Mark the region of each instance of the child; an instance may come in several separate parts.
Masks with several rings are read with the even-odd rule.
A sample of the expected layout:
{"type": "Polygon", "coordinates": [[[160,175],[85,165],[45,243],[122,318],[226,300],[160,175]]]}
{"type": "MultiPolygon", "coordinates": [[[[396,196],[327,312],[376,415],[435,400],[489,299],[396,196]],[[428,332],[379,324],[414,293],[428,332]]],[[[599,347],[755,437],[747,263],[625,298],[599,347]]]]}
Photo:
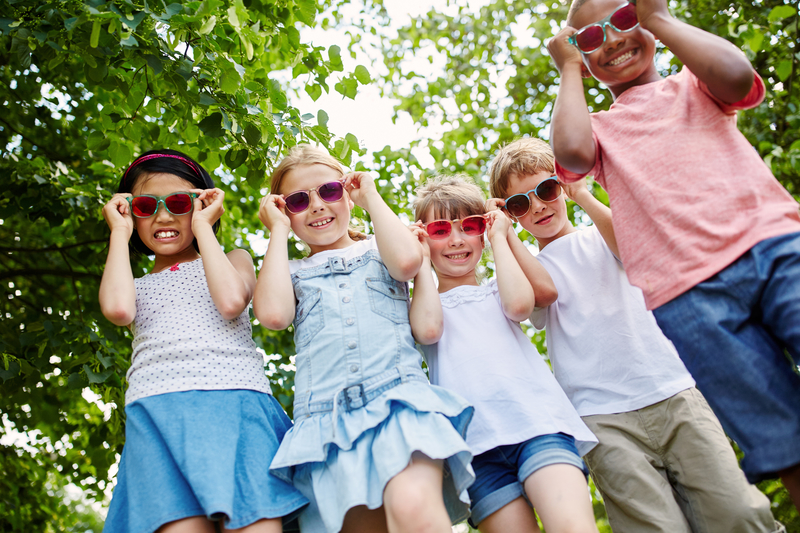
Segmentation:
{"type": "Polygon", "coordinates": [[[646,302],[727,431],[745,453],[742,467],[751,482],[780,475],[795,504],[800,506],[800,416],[800,376],[796,371],[800,355],[800,217],[797,203],[777,181],[736,126],[736,110],[754,107],[762,101],[766,89],[743,54],[723,39],[673,19],[668,12],[666,0],[638,0],[635,6],[614,0],[576,0],[571,6],[566,26],[547,46],[562,76],[550,134],[560,180],[570,183],[590,173],[609,193],[621,258],[632,284],[642,288],[646,302]],[[616,100],[609,111],[589,114],[583,94],[581,72],[589,73],[608,87],[616,100]],[[661,79],[653,62],[656,37],[685,64],[681,73],[661,79]]]}
{"type": "Polygon", "coordinates": [[[503,200],[489,200],[492,205],[500,205],[536,238],[540,251],[537,258],[552,277],[560,295],[555,303],[534,311],[530,320],[541,330],[546,324],[548,353],[557,379],[588,427],[601,442],[585,458],[597,487],[602,492],[611,528],[617,533],[766,532],[776,531],[767,498],[745,480],[729,442],[676,353],[644,305],[641,291],[630,285],[617,256],[610,210],[593,197],[582,181],[562,188],[588,213],[596,225],[580,231],[571,225],[561,186],[554,176],[554,156],[549,146],[539,139],[523,138],[502,148],[492,163],[490,183],[492,195],[503,200]]]}
{"type": "Polygon", "coordinates": [[[533,286],[511,252],[509,240],[517,238],[511,229],[510,220],[498,210],[484,217],[484,198],[479,188],[462,177],[444,178],[429,182],[417,191],[414,232],[423,244],[425,260],[415,280],[411,312],[412,329],[424,351],[432,382],[459,393],[476,407],[467,438],[474,455],[475,482],[469,490],[472,507],[471,521],[483,532],[539,531],[532,506],[537,510],[548,533],[571,532],[597,532],[581,456],[598,442],[582,422],[540,355],[517,323],[529,316],[538,290],[554,294],[551,280],[529,253],[525,259],[526,269],[539,274],[533,286]],[[477,285],[476,270],[483,248],[483,234],[487,226],[497,275],[487,285],[477,285]],[[431,262],[438,276],[438,294],[431,275],[431,262]]]}
{"type": "Polygon", "coordinates": [[[108,257],[99,292],[102,313],[115,324],[129,326],[133,333],[133,352],[126,394],[126,440],[104,531],[139,533],[214,530],[214,526],[250,532],[281,532],[281,518],[308,504],[296,489],[268,473],[269,464],[291,422],[273,397],[252,337],[248,309],[256,281],[250,254],[238,249],[224,254],[215,235],[223,208],[224,192],[216,188],[208,173],[188,156],[173,150],[149,151],[133,161],[123,175],[119,189],[102,211],[111,231],[108,257]],[[134,280],[130,264],[128,242],[135,251],[156,257],[151,273],[134,280]]]}
{"type": "Polygon", "coordinates": [[[312,502],[299,518],[302,532],[451,532],[451,521],[461,521],[466,516],[466,487],[474,480],[469,449],[463,438],[473,409],[461,398],[428,383],[409,326],[407,281],[418,272],[422,256],[413,236],[380,197],[371,177],[365,173],[345,174],[337,161],[321,149],[299,144],[276,168],[271,178],[271,194],[262,199],[259,217],[270,232],[270,241],[258,279],[254,301],[255,315],[265,327],[278,330],[293,324],[297,352],[294,407],[295,426],[288,432],[272,464],[272,471],[290,481],[312,502]],[[371,239],[348,229],[353,203],[369,212],[376,235],[371,239]],[[309,258],[288,261],[287,242],[290,230],[310,248],[309,258]]]}

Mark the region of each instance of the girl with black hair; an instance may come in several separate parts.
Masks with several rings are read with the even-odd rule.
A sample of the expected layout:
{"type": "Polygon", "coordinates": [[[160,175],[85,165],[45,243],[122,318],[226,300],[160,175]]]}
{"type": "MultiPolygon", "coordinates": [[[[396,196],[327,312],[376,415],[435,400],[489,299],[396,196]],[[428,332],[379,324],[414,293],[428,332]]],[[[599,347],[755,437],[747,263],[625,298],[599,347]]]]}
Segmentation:
{"type": "Polygon", "coordinates": [[[124,171],[118,191],[102,210],[111,232],[108,256],[99,295],[102,312],[114,324],[128,326],[133,333],[133,352],[126,393],[126,441],[104,531],[137,533],[230,530],[281,533],[282,517],[291,516],[308,502],[294,487],[269,474],[269,465],[291,422],[270,392],[263,361],[253,341],[248,309],[256,283],[252,259],[246,251],[237,249],[225,254],[215,238],[223,208],[224,192],[216,187],[208,173],[188,156],[170,149],[145,152],[124,171]],[[129,249],[155,257],[152,271],[139,279],[133,278],[129,249]]]}

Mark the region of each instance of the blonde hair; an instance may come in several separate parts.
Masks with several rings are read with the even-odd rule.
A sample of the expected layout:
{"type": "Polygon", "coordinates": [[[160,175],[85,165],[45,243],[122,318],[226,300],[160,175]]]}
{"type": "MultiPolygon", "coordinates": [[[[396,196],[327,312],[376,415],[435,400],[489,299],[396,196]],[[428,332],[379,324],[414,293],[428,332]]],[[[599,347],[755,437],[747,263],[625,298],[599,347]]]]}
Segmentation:
{"type": "Polygon", "coordinates": [[[498,153],[492,163],[490,171],[490,193],[493,198],[505,198],[509,184],[509,180],[513,177],[519,178],[523,176],[532,175],[544,171],[552,173],[555,171],[555,160],[553,152],[549,144],[537,138],[525,137],[504,146],[498,153]]]}
{"type": "Polygon", "coordinates": [[[485,199],[482,190],[466,175],[461,174],[452,176],[438,176],[429,180],[421,187],[416,190],[417,199],[414,204],[415,208],[415,220],[420,221],[432,206],[435,219],[451,218],[459,219],[472,215],[481,215],[485,213],[485,199]]]}
{"type": "MultiPolygon", "coordinates": [[[[269,188],[271,193],[276,194],[281,194],[281,187],[287,174],[298,167],[315,165],[319,164],[335,170],[343,179],[345,172],[343,166],[332,156],[323,149],[307,144],[298,144],[289,150],[287,155],[276,167],[271,175],[269,188]]],[[[350,238],[355,241],[365,240],[367,236],[356,229],[352,227],[347,229],[350,238]]]]}

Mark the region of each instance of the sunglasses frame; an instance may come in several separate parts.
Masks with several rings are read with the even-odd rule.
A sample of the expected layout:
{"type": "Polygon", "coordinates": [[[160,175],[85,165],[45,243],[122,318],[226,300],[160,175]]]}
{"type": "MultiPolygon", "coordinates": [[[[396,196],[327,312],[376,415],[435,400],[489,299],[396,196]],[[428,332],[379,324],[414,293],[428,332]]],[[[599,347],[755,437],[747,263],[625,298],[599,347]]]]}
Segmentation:
{"type": "Polygon", "coordinates": [[[575,46],[582,54],[587,55],[592,53],[601,48],[607,39],[606,25],[610,27],[619,33],[626,33],[635,29],[639,26],[638,17],[636,24],[627,30],[622,30],[616,27],[610,20],[616,13],[625,8],[632,5],[635,10],[635,3],[629,2],[614,10],[611,14],[599,21],[585,26],[580,29],[568,38],[568,41],[575,46]],[[577,36],[579,35],[589,28],[594,27],[595,26],[599,26],[603,33],[603,41],[595,48],[589,51],[585,51],[581,49],[577,42],[577,36]]]}
{"type": "Polygon", "coordinates": [[[159,204],[163,204],[168,213],[172,214],[174,216],[179,216],[191,213],[193,211],[194,205],[193,200],[191,203],[191,209],[185,213],[175,213],[170,210],[166,203],[166,199],[173,196],[182,194],[189,195],[192,200],[198,197],[197,193],[178,191],[164,196],[148,195],[147,194],[127,197],[128,202],[130,206],[132,216],[139,218],[149,218],[155,215],[159,209],[159,204]],[[133,206],[133,201],[138,198],[142,198],[143,197],[151,198],[156,200],[156,207],[152,214],[144,216],[140,216],[135,214],[133,206]]]}
{"type": "Polygon", "coordinates": [[[510,196],[504,200],[505,204],[503,207],[509,214],[517,220],[530,212],[532,206],[532,202],[529,195],[532,193],[542,202],[549,203],[556,201],[565,193],[556,175],[554,175],[541,181],[535,188],[530,190],[525,193],[518,193],[510,196]],[[540,197],[537,190],[545,183],[550,181],[555,181],[561,191],[553,200],[545,200],[540,197]],[[510,212],[507,207],[509,200],[518,196],[524,196],[528,202],[528,207],[526,211],[520,215],[515,215],[510,212]]]}
{"type": "Polygon", "coordinates": [[[316,192],[320,199],[326,203],[335,203],[339,201],[344,197],[345,189],[345,179],[340,180],[336,180],[324,183],[314,188],[306,190],[297,190],[283,197],[286,206],[286,210],[293,214],[298,214],[307,210],[310,206],[311,192],[316,192]],[[319,194],[318,189],[332,183],[339,183],[342,187],[342,193],[340,197],[335,200],[326,200],[319,194]],[[299,193],[305,193],[308,197],[308,205],[303,209],[298,211],[294,211],[289,208],[288,198],[299,193]]]}
{"type": "Polygon", "coordinates": [[[482,232],[475,234],[464,232],[462,222],[465,220],[472,218],[479,218],[483,220],[485,225],[487,219],[487,215],[472,215],[459,219],[450,220],[444,219],[440,219],[434,220],[423,225],[424,230],[428,233],[428,237],[433,240],[442,240],[448,238],[452,233],[454,223],[459,223],[460,231],[466,235],[473,236],[483,235],[486,230],[486,225],[482,232]],[[448,222],[450,230],[447,235],[434,237],[428,230],[428,225],[439,222],[448,222]]]}

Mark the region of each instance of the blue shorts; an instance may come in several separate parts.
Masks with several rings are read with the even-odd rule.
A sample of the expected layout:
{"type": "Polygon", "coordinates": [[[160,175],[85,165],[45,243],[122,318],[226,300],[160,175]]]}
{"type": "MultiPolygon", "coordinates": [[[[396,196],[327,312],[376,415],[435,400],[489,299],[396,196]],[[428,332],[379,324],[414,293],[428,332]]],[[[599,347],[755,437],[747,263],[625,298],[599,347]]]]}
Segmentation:
{"type": "Polygon", "coordinates": [[[800,232],[763,240],[725,269],[653,311],[659,326],[676,347],[682,360],[730,437],[736,441],[745,454],[742,467],[751,483],[776,476],[778,471],[800,464],[800,375],[797,368],[800,357],[800,232]]]}
{"type": "Polygon", "coordinates": [[[516,499],[524,495],[523,483],[528,477],[541,468],[554,464],[569,464],[589,474],[578,451],[573,437],[562,433],[539,436],[518,444],[500,446],[476,456],[473,460],[472,465],[477,479],[468,489],[471,502],[471,516],[469,523],[476,528],[484,519],[516,499]]]}

